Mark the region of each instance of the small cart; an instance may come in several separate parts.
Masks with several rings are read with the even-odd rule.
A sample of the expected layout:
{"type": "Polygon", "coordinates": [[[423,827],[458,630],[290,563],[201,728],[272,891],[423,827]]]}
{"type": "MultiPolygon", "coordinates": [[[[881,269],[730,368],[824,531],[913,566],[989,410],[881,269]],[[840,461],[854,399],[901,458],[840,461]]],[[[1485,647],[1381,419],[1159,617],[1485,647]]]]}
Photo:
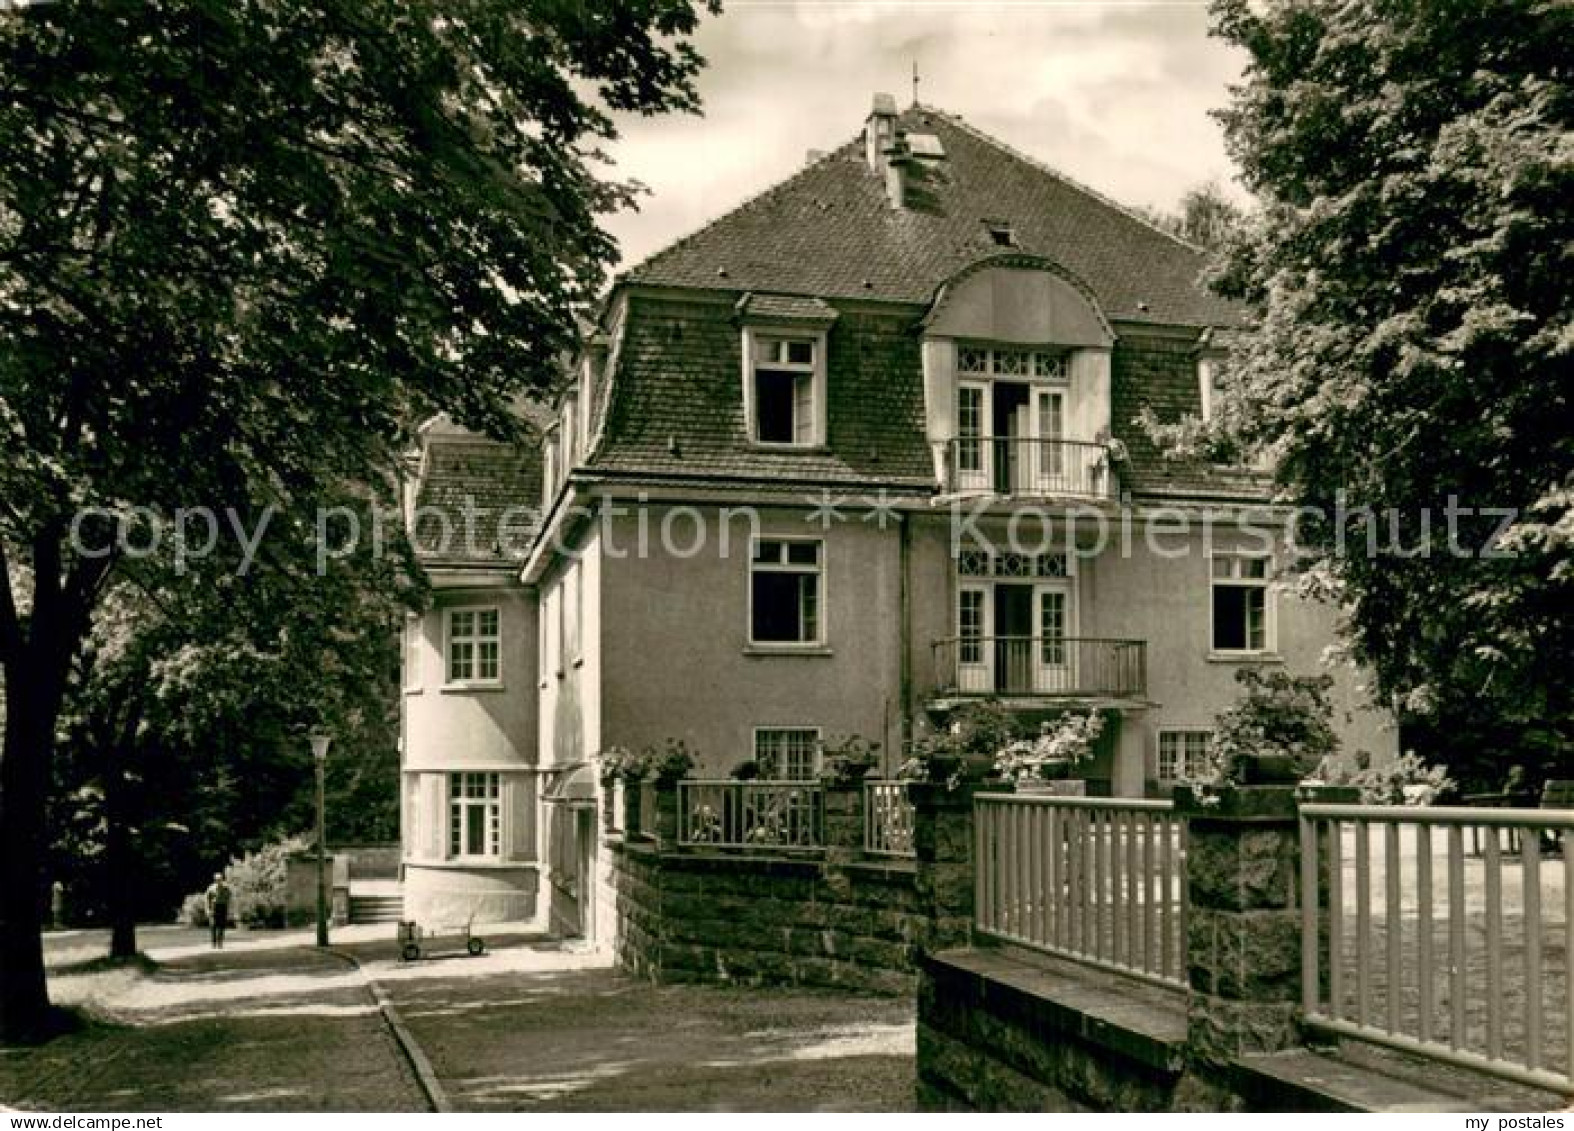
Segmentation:
{"type": "Polygon", "coordinates": [[[425,957],[432,957],[438,953],[480,955],[485,951],[485,940],[472,932],[473,918],[461,927],[445,929],[425,929],[417,921],[401,921],[397,927],[401,961],[415,961],[425,957]]]}

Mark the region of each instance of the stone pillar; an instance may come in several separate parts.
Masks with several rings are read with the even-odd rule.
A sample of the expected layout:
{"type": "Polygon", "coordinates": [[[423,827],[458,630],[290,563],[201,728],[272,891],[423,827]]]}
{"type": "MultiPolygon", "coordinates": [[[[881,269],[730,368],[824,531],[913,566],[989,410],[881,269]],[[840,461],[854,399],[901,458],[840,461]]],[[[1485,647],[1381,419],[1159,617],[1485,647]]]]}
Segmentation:
{"type": "Polygon", "coordinates": [[[618,792],[620,785],[618,779],[614,777],[601,779],[601,823],[603,835],[625,831],[618,828],[616,817],[616,808],[618,792]]]}
{"type": "Polygon", "coordinates": [[[848,863],[862,853],[864,829],[864,787],[861,778],[849,782],[837,778],[823,782],[823,831],[826,863],[832,865],[848,863]]]}
{"type": "Polygon", "coordinates": [[[908,795],[914,806],[914,844],[916,863],[916,890],[929,920],[923,950],[932,951],[969,945],[974,915],[974,795],[985,787],[983,783],[966,780],[949,790],[944,783],[909,782],[908,795]]]}
{"type": "Polygon", "coordinates": [[[1295,791],[1292,786],[1268,785],[1228,788],[1214,804],[1202,804],[1189,789],[1176,790],[1177,811],[1188,818],[1186,877],[1189,902],[1187,928],[1189,1056],[1203,1065],[1226,1064],[1243,1055],[1278,1051],[1300,1045],[1297,1023],[1300,989],[1299,843],[1295,791]]]}
{"type": "Polygon", "coordinates": [[[677,847],[678,828],[679,824],[678,803],[679,798],[678,779],[657,778],[654,784],[655,803],[654,834],[662,850],[671,850],[677,847]]]}

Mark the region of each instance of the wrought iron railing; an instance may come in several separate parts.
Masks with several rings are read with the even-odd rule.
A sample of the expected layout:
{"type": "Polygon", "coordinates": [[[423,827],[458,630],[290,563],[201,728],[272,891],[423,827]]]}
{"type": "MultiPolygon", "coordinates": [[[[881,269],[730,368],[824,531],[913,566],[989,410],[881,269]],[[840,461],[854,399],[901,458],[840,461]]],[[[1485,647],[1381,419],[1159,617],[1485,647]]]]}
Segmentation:
{"type": "Polygon", "coordinates": [[[678,784],[678,838],[680,845],[768,850],[791,849],[817,849],[823,846],[823,800],[821,787],[817,783],[802,781],[685,780],[678,784]]]}
{"type": "Polygon", "coordinates": [[[906,793],[907,783],[895,780],[870,780],[865,782],[864,811],[865,815],[864,846],[866,852],[873,855],[908,857],[914,856],[914,808],[906,793]]]}
{"type": "Polygon", "coordinates": [[[1186,984],[1186,824],[1169,801],[1057,797],[1019,794],[980,794],[975,798],[976,848],[976,926],[979,933],[1165,986],[1183,988],[1186,984]]]}
{"type": "Polygon", "coordinates": [[[937,691],[965,695],[1003,695],[1136,698],[1146,694],[1146,653],[1143,641],[1041,636],[964,636],[939,640],[932,644],[937,691]]]}
{"type": "Polygon", "coordinates": [[[1307,1026],[1330,1035],[1357,1038],[1539,1087],[1574,1093],[1574,819],[1569,811],[1306,804],[1301,807],[1301,890],[1317,897],[1302,899],[1303,1013],[1307,1026]],[[1471,839],[1482,845],[1479,858],[1466,850],[1471,839]]]}
{"type": "Polygon", "coordinates": [[[1119,496],[1108,445],[1080,440],[974,437],[951,440],[947,446],[944,485],[949,494],[991,494],[1020,497],[1113,500],[1119,496]]]}

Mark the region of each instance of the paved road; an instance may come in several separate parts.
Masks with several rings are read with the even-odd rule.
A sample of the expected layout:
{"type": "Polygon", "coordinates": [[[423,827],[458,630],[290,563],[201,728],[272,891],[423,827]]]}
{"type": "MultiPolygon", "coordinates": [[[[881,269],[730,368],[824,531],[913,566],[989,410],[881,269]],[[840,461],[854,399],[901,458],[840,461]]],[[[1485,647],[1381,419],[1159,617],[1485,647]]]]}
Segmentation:
{"type": "Polygon", "coordinates": [[[29,1108],[79,1110],[426,1110],[428,1101],[364,979],[374,978],[435,1071],[439,1090],[458,1110],[909,1110],[913,1099],[911,1003],[826,993],[653,986],[616,975],[601,960],[524,934],[502,937],[486,956],[399,964],[385,932],[339,934],[335,948],[355,957],[361,968],[302,944],[299,933],[269,937],[244,933],[223,953],[205,951],[200,936],[170,932],[144,935],[158,967],[108,967],[91,959],[103,942],[90,934],[50,940],[56,999],[87,1006],[88,1025],[37,1050],[0,1050],[0,1104],[29,1108]]]}

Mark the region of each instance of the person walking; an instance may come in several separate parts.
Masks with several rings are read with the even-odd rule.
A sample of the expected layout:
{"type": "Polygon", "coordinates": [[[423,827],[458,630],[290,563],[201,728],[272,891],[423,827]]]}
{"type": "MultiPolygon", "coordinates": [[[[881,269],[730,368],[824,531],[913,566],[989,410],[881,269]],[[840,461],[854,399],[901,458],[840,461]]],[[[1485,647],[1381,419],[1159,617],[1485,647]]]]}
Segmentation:
{"type": "Polygon", "coordinates": [[[215,873],[211,884],[204,893],[210,926],[211,946],[216,949],[223,949],[224,937],[228,924],[231,890],[225,881],[222,873],[215,873]]]}

